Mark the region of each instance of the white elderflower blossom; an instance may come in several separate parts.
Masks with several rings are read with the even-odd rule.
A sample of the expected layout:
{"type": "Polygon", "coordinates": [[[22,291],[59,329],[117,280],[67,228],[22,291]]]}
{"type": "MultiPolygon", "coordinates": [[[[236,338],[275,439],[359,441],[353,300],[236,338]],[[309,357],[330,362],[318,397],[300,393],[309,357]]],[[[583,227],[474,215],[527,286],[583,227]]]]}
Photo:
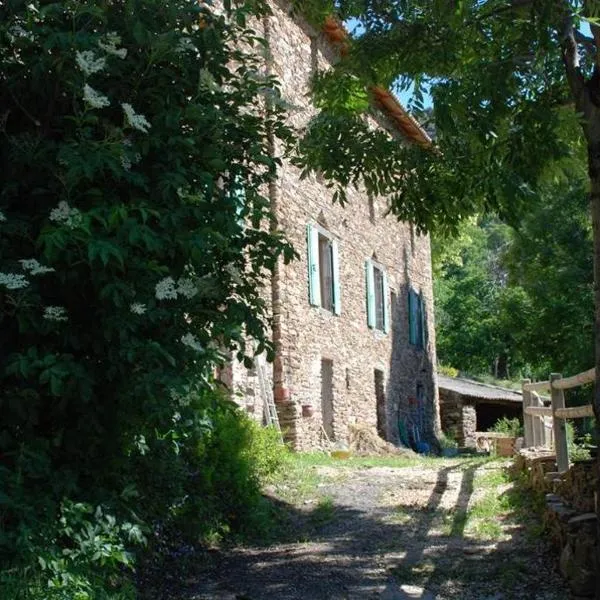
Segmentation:
{"type": "Polygon", "coordinates": [[[219,88],[213,75],[207,69],[203,68],[199,71],[199,87],[206,89],[210,91],[214,91],[219,88]]]}
{"type": "Polygon", "coordinates": [[[61,201],[56,208],[52,209],[49,218],[50,220],[69,227],[74,228],[81,224],[82,218],[79,209],[71,208],[66,201],[61,201]]]}
{"type": "Polygon", "coordinates": [[[65,307],[55,306],[45,306],[44,311],[43,318],[48,320],[55,321],[67,321],[68,319],[65,307]]]}
{"type": "Polygon", "coordinates": [[[35,259],[21,259],[19,261],[23,269],[28,272],[32,275],[36,275],[43,274],[56,271],[51,267],[47,267],[42,265],[35,259]]]}
{"type": "Polygon", "coordinates": [[[143,315],[146,312],[147,308],[143,303],[132,303],[130,306],[130,311],[135,314],[139,315],[143,315]]]}
{"type": "Polygon", "coordinates": [[[6,273],[0,273],[0,284],[11,290],[21,289],[30,285],[24,275],[20,274],[6,273]]]}
{"type": "Polygon", "coordinates": [[[127,54],[127,49],[117,47],[121,42],[121,37],[114,32],[109,32],[111,33],[106,34],[103,40],[98,40],[98,46],[107,53],[116,56],[121,59],[125,58],[127,54]]]}
{"type": "Polygon", "coordinates": [[[78,52],[76,52],[76,62],[80,69],[88,76],[104,69],[107,60],[103,57],[97,58],[94,52],[89,50],[78,52]]]}
{"type": "Polygon", "coordinates": [[[204,350],[203,346],[200,343],[195,336],[191,333],[187,333],[181,337],[181,342],[185,345],[195,350],[200,352],[204,350]]]}
{"type": "Polygon", "coordinates": [[[177,283],[177,293],[182,295],[188,299],[190,299],[195,296],[198,292],[198,288],[191,279],[187,278],[180,278],[177,283]]]}
{"type": "Polygon", "coordinates": [[[122,106],[127,121],[130,126],[146,134],[151,126],[151,125],[148,121],[144,115],[138,114],[136,113],[131,105],[127,103],[123,103],[122,106]]]}
{"type": "Polygon", "coordinates": [[[155,295],[158,300],[169,299],[177,299],[177,293],[175,285],[175,282],[172,277],[166,277],[157,283],[155,287],[155,295]]]}
{"type": "Polygon", "coordinates": [[[240,271],[233,263],[230,263],[225,266],[225,270],[230,276],[233,282],[239,285],[241,285],[243,282],[240,271]]]}
{"type": "Polygon", "coordinates": [[[3,212],[1,210],[0,213],[0,222],[5,222],[6,220],[6,218],[3,212]]]}
{"type": "Polygon", "coordinates": [[[92,87],[85,83],[83,98],[85,102],[93,108],[101,109],[110,105],[110,100],[105,96],[96,91],[92,87]]]}

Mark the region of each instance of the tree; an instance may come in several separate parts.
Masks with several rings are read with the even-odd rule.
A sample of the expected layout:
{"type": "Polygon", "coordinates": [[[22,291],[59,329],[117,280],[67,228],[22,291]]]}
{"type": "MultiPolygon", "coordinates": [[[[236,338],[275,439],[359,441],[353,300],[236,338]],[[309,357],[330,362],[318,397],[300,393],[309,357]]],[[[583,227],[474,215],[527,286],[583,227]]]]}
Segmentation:
{"type": "MultiPolygon", "coordinates": [[[[290,141],[281,108],[266,101],[277,93],[275,80],[261,73],[263,42],[248,25],[248,17],[266,15],[267,7],[259,0],[217,11],[195,0],[56,2],[9,0],[0,4],[0,375],[0,529],[0,559],[3,568],[27,559],[28,580],[66,559],[58,549],[57,557],[39,563],[31,548],[42,539],[48,551],[69,535],[46,529],[61,516],[81,521],[87,514],[78,503],[126,505],[139,518],[151,513],[150,507],[173,512],[176,463],[164,463],[165,454],[198,456],[198,431],[211,431],[211,403],[190,405],[190,398],[202,398],[211,387],[211,373],[225,350],[236,350],[243,359],[245,335],[255,337],[265,349],[266,312],[261,287],[280,257],[291,258],[291,250],[273,226],[266,190],[275,177],[279,161],[271,150],[290,141]]],[[[88,598],[81,589],[63,590],[57,574],[56,596],[88,598]]],[[[103,549],[91,559],[104,564],[125,561],[125,554],[105,556],[103,549]]]]}
{"type": "MultiPolygon", "coordinates": [[[[370,192],[390,194],[392,212],[426,230],[456,231],[457,223],[466,216],[491,211],[515,226],[547,182],[562,178],[567,180],[587,166],[594,228],[595,281],[600,282],[600,26],[596,20],[600,7],[596,0],[574,1],[500,0],[449,2],[356,0],[310,0],[301,8],[316,23],[333,10],[344,20],[352,19],[360,26],[334,72],[320,75],[315,84],[315,98],[321,109],[299,147],[299,164],[307,169],[320,168],[342,202],[345,198],[343,187],[349,184],[365,185],[370,192]],[[421,109],[424,92],[432,94],[436,144],[431,148],[401,146],[381,133],[370,131],[362,116],[370,108],[360,100],[373,85],[389,85],[402,90],[415,85],[413,108],[421,109]],[[591,36],[584,34],[584,24],[591,26],[591,36]]],[[[595,286],[596,323],[600,322],[600,285],[595,286]]],[[[596,328],[596,364],[600,366],[600,329],[596,328]]],[[[600,386],[596,386],[596,411],[600,411],[600,386]]]]}
{"type": "Polygon", "coordinates": [[[521,221],[517,230],[488,217],[465,221],[460,227],[460,235],[451,239],[433,235],[434,288],[436,307],[436,339],[440,361],[472,374],[524,376],[545,379],[549,373],[563,369],[569,373],[584,371],[593,361],[593,290],[592,239],[585,182],[577,181],[572,184],[549,185],[521,221]]]}

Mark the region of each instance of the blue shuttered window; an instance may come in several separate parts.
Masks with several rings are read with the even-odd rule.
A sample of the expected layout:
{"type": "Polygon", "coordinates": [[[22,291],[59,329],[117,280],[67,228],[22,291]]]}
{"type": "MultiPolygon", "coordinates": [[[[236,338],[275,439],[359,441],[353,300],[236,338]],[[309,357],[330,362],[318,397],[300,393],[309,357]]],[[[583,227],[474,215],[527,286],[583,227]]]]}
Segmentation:
{"type": "Polygon", "coordinates": [[[335,315],[341,315],[341,295],[340,278],[339,255],[338,241],[333,240],[331,244],[332,263],[333,281],[333,311],[335,315]]]}
{"type": "Polygon", "coordinates": [[[408,303],[409,323],[409,343],[419,348],[424,348],[427,343],[427,323],[425,305],[423,295],[418,293],[411,288],[409,291],[408,303]]]}
{"type": "Polygon", "coordinates": [[[389,333],[390,329],[390,309],[388,301],[389,297],[389,289],[387,273],[384,270],[383,275],[383,330],[385,334],[389,333]]]}
{"type": "Polygon", "coordinates": [[[309,224],[307,228],[308,268],[309,300],[311,305],[323,308],[337,315],[341,315],[341,292],[338,242],[317,226],[309,224]]]}
{"type": "Polygon", "coordinates": [[[372,261],[370,259],[365,262],[366,284],[366,293],[367,315],[367,324],[369,328],[375,328],[376,322],[375,293],[374,273],[372,261]]]}
{"type": "Polygon", "coordinates": [[[390,313],[388,300],[389,294],[389,290],[387,274],[381,266],[368,259],[365,264],[367,299],[367,323],[369,328],[376,329],[388,334],[390,327],[390,313]]]}

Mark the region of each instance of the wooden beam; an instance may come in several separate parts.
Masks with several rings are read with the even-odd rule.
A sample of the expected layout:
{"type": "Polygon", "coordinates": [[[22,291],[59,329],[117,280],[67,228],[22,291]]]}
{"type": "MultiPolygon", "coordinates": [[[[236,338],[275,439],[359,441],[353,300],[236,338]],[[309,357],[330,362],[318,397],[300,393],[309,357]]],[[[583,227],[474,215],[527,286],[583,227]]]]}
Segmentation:
{"type": "Polygon", "coordinates": [[[570,419],[590,417],[594,416],[593,408],[594,407],[590,404],[582,406],[565,408],[557,409],[555,412],[556,416],[561,419],[570,419]]]}
{"type": "Polygon", "coordinates": [[[524,433],[524,439],[523,441],[524,447],[531,447],[533,444],[533,424],[531,415],[527,412],[530,407],[531,401],[531,392],[527,389],[527,385],[531,383],[529,379],[522,379],[522,401],[523,411],[524,433]]]}
{"type": "Polygon", "coordinates": [[[556,389],[563,390],[595,382],[595,367],[589,370],[570,377],[558,380],[552,384],[556,389]]]}
{"type": "Polygon", "coordinates": [[[536,406],[528,406],[524,408],[524,413],[527,415],[539,417],[546,416],[553,416],[552,407],[536,406]]]}
{"type": "Polygon", "coordinates": [[[540,381],[542,382],[526,383],[523,384],[523,390],[530,391],[530,392],[537,391],[550,391],[550,381],[540,381]]]}

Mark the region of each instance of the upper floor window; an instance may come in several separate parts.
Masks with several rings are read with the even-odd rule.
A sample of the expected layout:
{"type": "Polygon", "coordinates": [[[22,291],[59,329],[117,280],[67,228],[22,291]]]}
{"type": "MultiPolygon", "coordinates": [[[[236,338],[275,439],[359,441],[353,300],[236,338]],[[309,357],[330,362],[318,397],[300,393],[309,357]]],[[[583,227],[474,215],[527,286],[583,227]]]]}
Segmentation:
{"type": "Polygon", "coordinates": [[[388,302],[389,291],[388,286],[387,275],[383,267],[379,264],[370,259],[365,263],[366,276],[367,298],[367,323],[369,327],[387,333],[389,329],[390,314],[388,302]]]}
{"type": "Polygon", "coordinates": [[[410,287],[408,300],[409,302],[408,310],[409,322],[409,343],[419,348],[424,348],[427,343],[427,323],[425,302],[422,293],[418,293],[410,287]]]}
{"type": "Polygon", "coordinates": [[[316,225],[309,224],[307,228],[309,281],[309,300],[311,305],[321,307],[337,315],[341,314],[341,304],[338,243],[330,233],[316,225]]]}

